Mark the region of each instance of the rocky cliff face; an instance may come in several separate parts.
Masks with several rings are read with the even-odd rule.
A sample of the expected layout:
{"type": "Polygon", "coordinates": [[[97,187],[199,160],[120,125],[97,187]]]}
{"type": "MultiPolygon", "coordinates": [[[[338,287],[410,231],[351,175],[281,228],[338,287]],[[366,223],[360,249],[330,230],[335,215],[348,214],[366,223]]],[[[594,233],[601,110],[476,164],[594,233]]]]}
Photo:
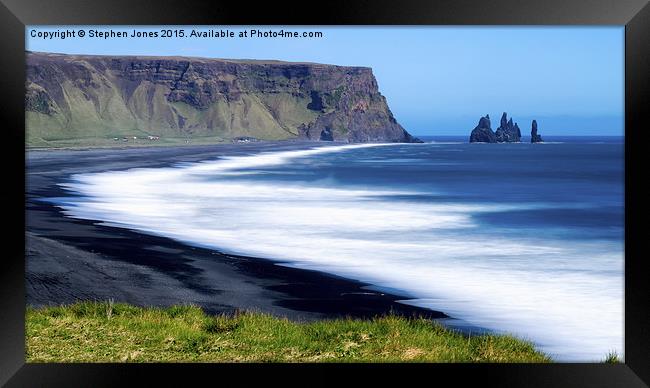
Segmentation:
{"type": "Polygon", "coordinates": [[[495,143],[497,142],[496,136],[491,128],[491,124],[489,114],[480,119],[477,126],[472,130],[470,137],[470,142],[495,143]]]}
{"type": "Polygon", "coordinates": [[[26,114],[28,144],[66,139],[105,138],[124,136],[159,136],[163,138],[186,138],[209,137],[226,140],[241,137],[274,140],[301,138],[315,140],[336,140],[352,142],[410,142],[417,141],[397,123],[378,87],[370,68],[272,61],[249,61],[172,57],[137,57],[91,56],[27,53],[26,114]]]}
{"type": "Polygon", "coordinates": [[[516,123],[513,124],[512,118],[508,119],[507,117],[507,113],[503,112],[500,122],[500,126],[497,129],[495,133],[498,142],[520,142],[521,138],[521,133],[520,129],[516,123]]]}
{"type": "Polygon", "coordinates": [[[536,143],[543,142],[542,136],[538,134],[537,122],[534,119],[532,122],[531,135],[531,143],[536,143]]]}

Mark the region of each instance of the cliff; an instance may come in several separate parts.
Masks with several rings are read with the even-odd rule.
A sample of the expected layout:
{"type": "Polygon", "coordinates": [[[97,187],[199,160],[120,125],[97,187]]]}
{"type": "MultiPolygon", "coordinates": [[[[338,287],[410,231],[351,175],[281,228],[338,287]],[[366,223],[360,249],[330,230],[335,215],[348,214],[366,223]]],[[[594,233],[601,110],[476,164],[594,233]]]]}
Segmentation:
{"type": "Polygon", "coordinates": [[[82,143],[96,139],[140,138],[229,140],[244,137],[268,140],[301,139],[359,142],[411,142],[418,141],[400,126],[393,116],[370,68],[273,61],[207,59],[201,58],[66,55],[27,52],[26,107],[27,145],[50,145],[72,140],[82,143]]]}

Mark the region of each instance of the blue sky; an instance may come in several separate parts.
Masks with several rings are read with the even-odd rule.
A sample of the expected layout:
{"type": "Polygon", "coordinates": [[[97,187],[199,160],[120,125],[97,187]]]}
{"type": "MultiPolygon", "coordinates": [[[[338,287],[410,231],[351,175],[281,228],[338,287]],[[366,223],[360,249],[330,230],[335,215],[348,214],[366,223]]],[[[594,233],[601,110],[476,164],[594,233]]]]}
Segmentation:
{"type": "MultiPolygon", "coordinates": [[[[397,120],[410,132],[417,135],[468,135],[483,114],[489,113],[495,130],[501,113],[505,111],[517,121],[525,134],[529,133],[531,119],[537,119],[541,135],[623,135],[624,99],[624,26],[574,27],[454,27],[450,26],[432,27],[306,27],[292,26],[255,27],[261,30],[323,31],[323,38],[115,38],[111,39],[89,38],[44,39],[31,37],[31,30],[44,31],[64,30],[66,26],[27,26],[26,31],[26,48],[33,51],[85,54],[127,55],[175,55],[223,58],[274,59],[372,67],[380,88],[397,120]]],[[[123,31],[159,31],[162,27],[140,26],[70,26],[73,30],[88,29],[123,31]]],[[[200,27],[167,27],[189,30],[227,29],[236,33],[253,27],[226,26],[200,27]]]]}

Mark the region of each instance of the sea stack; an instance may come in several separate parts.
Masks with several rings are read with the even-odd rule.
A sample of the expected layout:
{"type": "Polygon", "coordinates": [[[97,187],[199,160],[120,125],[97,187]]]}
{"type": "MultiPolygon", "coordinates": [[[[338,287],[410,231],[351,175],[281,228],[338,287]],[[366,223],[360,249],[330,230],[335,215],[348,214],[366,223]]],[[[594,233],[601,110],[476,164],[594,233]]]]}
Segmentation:
{"type": "Polygon", "coordinates": [[[470,139],[470,143],[478,142],[487,143],[496,143],[497,139],[495,134],[492,130],[490,121],[489,114],[484,117],[481,117],[477,125],[471,133],[470,139]]]}
{"type": "Polygon", "coordinates": [[[539,135],[537,131],[538,131],[536,119],[532,121],[531,138],[531,143],[536,143],[543,142],[543,140],[541,136],[539,135]]]}
{"type": "Polygon", "coordinates": [[[495,133],[497,142],[520,142],[521,138],[521,132],[517,124],[513,122],[512,118],[508,119],[505,111],[502,116],[500,121],[500,125],[497,129],[495,133]]]}

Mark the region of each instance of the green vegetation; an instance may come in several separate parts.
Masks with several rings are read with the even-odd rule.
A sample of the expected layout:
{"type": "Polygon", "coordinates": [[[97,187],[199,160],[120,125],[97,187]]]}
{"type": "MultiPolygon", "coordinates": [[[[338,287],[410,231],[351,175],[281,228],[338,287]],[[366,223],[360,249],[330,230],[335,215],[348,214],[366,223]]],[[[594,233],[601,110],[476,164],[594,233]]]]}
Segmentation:
{"type": "Polygon", "coordinates": [[[329,93],[325,94],[325,102],[327,106],[332,107],[336,107],[339,102],[345,89],[345,86],[339,86],[332,92],[334,93],[329,93]]]}
{"type": "MultiPolygon", "coordinates": [[[[26,94],[26,144],[28,148],[87,147],[106,147],[113,138],[158,136],[162,139],[170,139],[166,145],[184,144],[171,139],[180,138],[212,138],[231,139],[244,136],[267,140],[284,140],[299,137],[298,127],[314,121],[320,114],[306,108],[310,100],[285,76],[270,76],[264,68],[240,79],[234,74],[221,74],[221,80],[229,87],[211,85],[215,78],[193,74],[187,83],[174,89],[178,96],[170,97],[171,87],[165,83],[146,80],[132,84],[124,73],[116,77],[101,66],[77,58],[76,64],[84,68],[81,75],[53,80],[54,84],[45,87],[28,79],[26,94]],[[265,81],[275,85],[274,93],[263,92],[265,81]],[[242,83],[251,82],[256,85],[240,89],[240,84],[228,83],[237,79],[242,83]]],[[[49,59],[43,66],[51,72],[64,74],[69,63],[49,59]]],[[[43,60],[42,56],[32,55],[30,60],[43,60]]],[[[37,82],[43,83],[38,77],[34,77],[37,82]]],[[[167,69],[172,72],[178,69],[167,69]]]]}
{"type": "Polygon", "coordinates": [[[114,105],[107,108],[119,113],[98,113],[92,103],[76,103],[73,116],[74,120],[69,120],[66,115],[60,113],[46,114],[33,111],[26,112],[26,143],[28,147],[43,147],[50,148],[76,146],[83,147],[107,146],[114,138],[131,137],[145,138],[150,135],[159,136],[161,140],[169,139],[167,146],[185,143],[185,139],[230,139],[242,136],[248,136],[266,140],[284,140],[297,137],[299,125],[311,122],[319,115],[306,108],[308,100],[287,94],[243,95],[239,101],[230,101],[218,100],[201,110],[182,102],[170,103],[156,93],[150,104],[145,98],[148,94],[146,88],[136,90],[132,99],[126,104],[118,104],[122,97],[112,97],[105,102],[100,98],[98,103],[101,107],[110,103],[114,105]],[[166,112],[149,117],[145,112],[166,112]],[[135,113],[130,113],[128,109],[132,109],[135,113]],[[174,139],[183,139],[180,143],[174,139]]]}
{"type": "Polygon", "coordinates": [[[478,336],[465,336],[426,319],[401,317],[390,315],[369,320],[349,319],[326,320],[308,323],[299,323],[261,313],[248,312],[227,316],[208,316],[200,308],[192,306],[176,306],[168,308],[142,308],[109,302],[82,302],[67,306],[26,309],[27,362],[550,362],[549,357],[535,350],[531,343],[509,336],[482,335],[478,336]]]}
{"type": "Polygon", "coordinates": [[[602,362],[607,363],[615,364],[621,362],[617,352],[615,351],[613,351],[608,353],[604,361],[602,362]]]}
{"type": "Polygon", "coordinates": [[[138,135],[134,141],[131,136],[124,142],[122,136],[116,137],[119,139],[114,141],[114,137],[94,137],[71,139],[53,140],[33,139],[27,143],[27,149],[62,149],[109,148],[142,147],[186,146],[189,145],[206,145],[230,142],[230,140],[214,136],[194,137],[187,137],[161,138],[157,140],[148,140],[145,135],[138,135]]]}

